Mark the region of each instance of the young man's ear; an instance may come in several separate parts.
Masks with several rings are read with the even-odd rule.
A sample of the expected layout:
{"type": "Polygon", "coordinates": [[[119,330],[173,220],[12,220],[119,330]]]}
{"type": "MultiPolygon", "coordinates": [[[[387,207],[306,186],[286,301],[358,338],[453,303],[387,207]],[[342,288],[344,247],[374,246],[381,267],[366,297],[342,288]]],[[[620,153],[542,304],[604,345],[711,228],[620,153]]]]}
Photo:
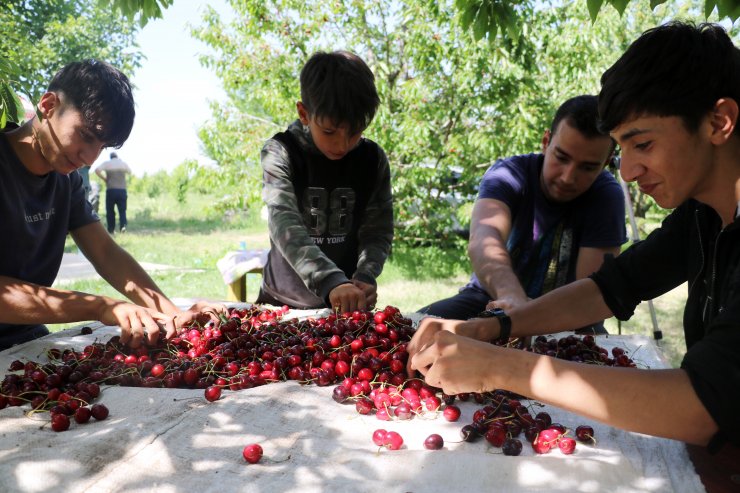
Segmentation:
{"type": "Polygon", "coordinates": [[[710,116],[710,122],[712,129],[712,133],[710,139],[713,144],[720,145],[724,143],[732,136],[738,121],[738,115],[739,111],[738,102],[731,98],[722,98],[717,100],[710,116]]]}
{"type": "Polygon", "coordinates": [[[542,154],[546,154],[546,150],[549,145],[551,137],[551,131],[548,129],[544,132],[541,143],[542,145],[542,154]]]}
{"type": "Polygon", "coordinates": [[[307,109],[304,104],[300,101],[299,100],[296,104],[297,111],[298,113],[299,119],[303,125],[308,125],[309,123],[309,114],[307,109]]]}
{"type": "Polygon", "coordinates": [[[53,113],[59,107],[60,103],[59,97],[56,93],[52,92],[47,92],[42,95],[37,106],[37,113],[40,119],[43,118],[49,118],[53,113]]]}

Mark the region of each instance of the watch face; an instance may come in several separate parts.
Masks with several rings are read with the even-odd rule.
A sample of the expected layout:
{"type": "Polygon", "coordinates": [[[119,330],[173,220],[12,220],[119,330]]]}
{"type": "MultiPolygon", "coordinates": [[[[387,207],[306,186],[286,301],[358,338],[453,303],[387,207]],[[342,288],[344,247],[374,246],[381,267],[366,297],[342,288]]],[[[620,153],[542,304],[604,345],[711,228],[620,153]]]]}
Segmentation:
{"type": "Polygon", "coordinates": [[[494,308],[496,309],[485,310],[481,312],[475,317],[473,318],[483,318],[502,317],[506,316],[506,314],[503,309],[499,308],[494,308]]]}

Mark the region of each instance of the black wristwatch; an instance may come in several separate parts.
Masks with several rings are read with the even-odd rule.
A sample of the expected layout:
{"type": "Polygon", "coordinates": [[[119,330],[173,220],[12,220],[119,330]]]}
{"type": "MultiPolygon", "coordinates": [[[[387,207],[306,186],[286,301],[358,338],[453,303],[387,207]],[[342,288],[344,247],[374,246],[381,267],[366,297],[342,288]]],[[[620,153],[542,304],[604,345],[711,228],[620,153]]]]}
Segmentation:
{"type": "Polygon", "coordinates": [[[512,326],[510,317],[506,314],[504,310],[500,308],[496,308],[491,310],[486,310],[478,314],[476,318],[490,318],[494,317],[498,319],[500,326],[500,334],[496,341],[506,343],[510,340],[512,326]]]}

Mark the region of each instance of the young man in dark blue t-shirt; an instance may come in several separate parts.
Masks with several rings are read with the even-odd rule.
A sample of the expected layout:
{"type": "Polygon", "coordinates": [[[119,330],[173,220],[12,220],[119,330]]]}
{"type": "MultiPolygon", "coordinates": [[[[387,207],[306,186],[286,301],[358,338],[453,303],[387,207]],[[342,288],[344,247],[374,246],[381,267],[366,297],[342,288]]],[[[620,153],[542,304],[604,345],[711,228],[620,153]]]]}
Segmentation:
{"type": "Polygon", "coordinates": [[[136,261],[111,239],[93,212],[77,169],[91,165],[105,147],[120,147],[129,136],[134,120],[134,104],[130,84],[125,75],[106,63],[95,60],[69,63],[56,74],[38,104],[40,114],[19,127],[0,134],[0,272],[0,350],[49,334],[44,323],[63,323],[92,320],[121,327],[121,340],[134,346],[158,340],[160,327],[166,328],[168,336],[174,335],[176,323],[181,326],[196,317],[202,308],[224,310],[220,305],[198,304],[185,313],[179,310],[161,291],[136,261]],[[60,267],[66,237],[68,233],[103,278],[134,303],[129,303],[103,296],[51,288],[60,267]]]}
{"type": "Polygon", "coordinates": [[[610,160],[614,147],[613,139],[597,130],[597,97],[584,95],[570,99],[561,105],[542,141],[542,153],[517,156],[497,161],[484,175],[472,216],[468,251],[474,271],[470,282],[453,297],[434,303],[418,311],[445,318],[468,319],[483,311],[492,299],[491,308],[511,309],[562,285],[588,276],[601,265],[604,254],[618,254],[620,247],[626,240],[623,194],[619,185],[605,167],[610,160]]]}

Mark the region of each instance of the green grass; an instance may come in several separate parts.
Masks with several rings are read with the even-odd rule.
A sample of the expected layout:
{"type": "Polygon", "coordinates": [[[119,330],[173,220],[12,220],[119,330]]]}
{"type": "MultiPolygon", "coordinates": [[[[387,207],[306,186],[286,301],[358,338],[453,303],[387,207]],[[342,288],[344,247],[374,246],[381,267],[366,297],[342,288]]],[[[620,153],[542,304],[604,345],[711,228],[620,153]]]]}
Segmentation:
{"type": "MultiPolygon", "coordinates": [[[[176,267],[172,270],[150,272],[151,277],[170,298],[202,298],[214,300],[225,300],[227,289],[216,266],[216,261],[230,251],[237,249],[242,241],[250,248],[268,248],[269,242],[266,223],[259,216],[258,210],[228,217],[208,209],[213,197],[191,194],[184,205],[164,194],[154,199],[142,194],[131,193],[129,197],[129,225],[125,234],[116,234],[116,240],[139,261],[176,267]]],[[[432,302],[452,295],[469,280],[469,267],[465,250],[448,252],[432,248],[395,248],[379,280],[379,306],[392,305],[409,314],[432,302]]],[[[659,325],[665,338],[661,344],[665,356],[672,366],[678,366],[685,351],[682,323],[683,304],[686,298],[686,289],[684,285],[654,301],[659,325]]],[[[622,324],[622,333],[652,335],[652,324],[647,305],[643,303],[630,321],[622,324]]],[[[89,279],[58,285],[63,288],[123,298],[102,279],[89,279]]],[[[261,280],[259,275],[249,274],[247,280],[248,301],[255,301],[261,280]]],[[[609,319],[605,324],[611,334],[618,334],[617,320],[609,319]]],[[[59,330],[75,324],[50,325],[50,330],[59,330]]],[[[68,238],[66,251],[77,251],[72,240],[68,238]]],[[[102,210],[101,220],[105,220],[102,210]]]]}

